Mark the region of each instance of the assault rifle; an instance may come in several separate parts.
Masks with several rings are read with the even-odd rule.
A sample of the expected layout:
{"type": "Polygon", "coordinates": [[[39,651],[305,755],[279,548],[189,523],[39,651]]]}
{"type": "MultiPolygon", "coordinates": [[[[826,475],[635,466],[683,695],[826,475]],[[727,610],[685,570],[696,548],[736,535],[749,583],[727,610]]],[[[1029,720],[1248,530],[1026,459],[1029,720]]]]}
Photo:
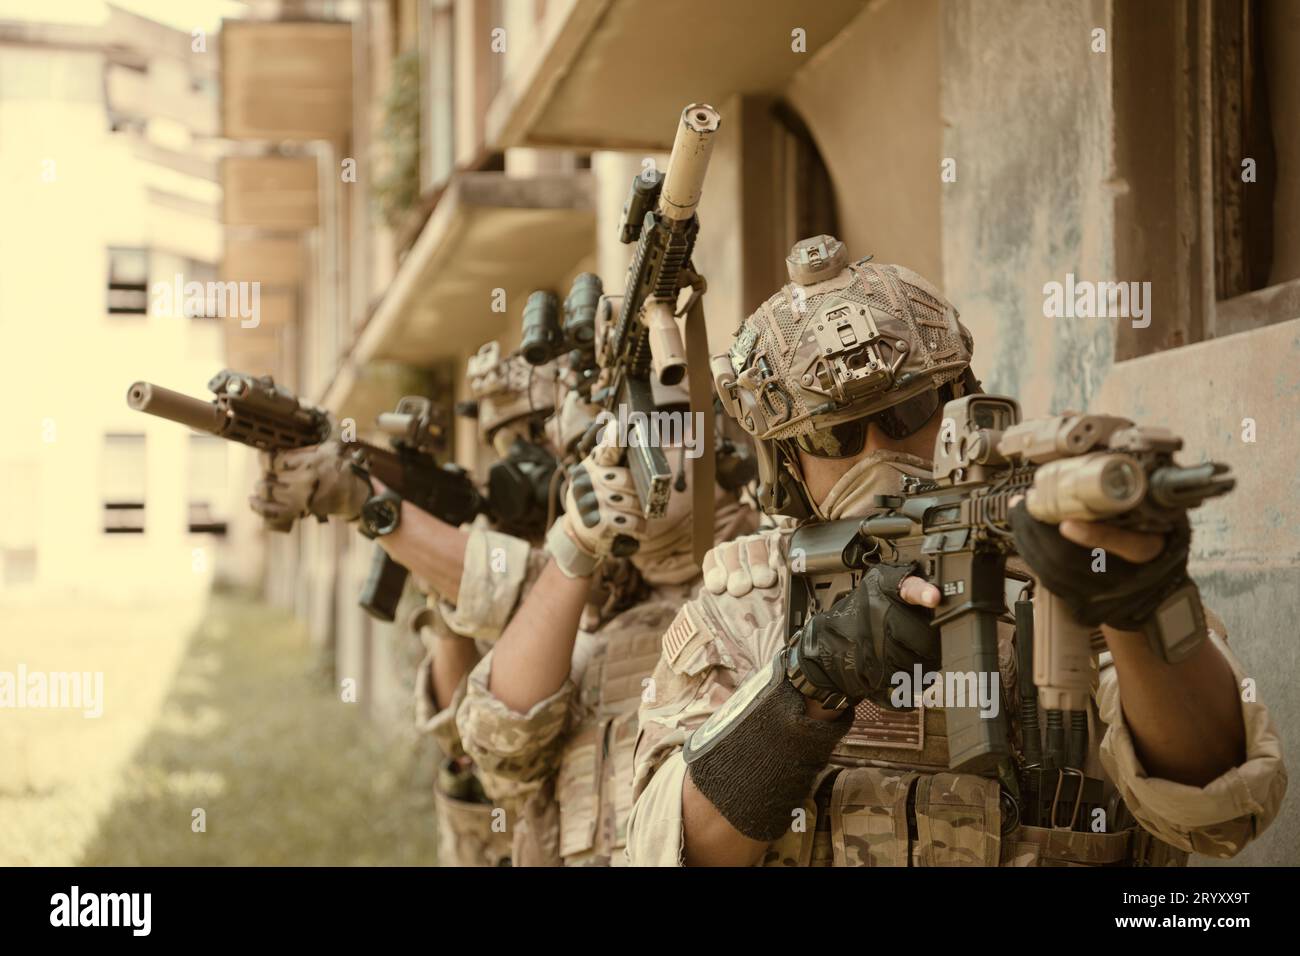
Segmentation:
{"type": "MultiPolygon", "coordinates": [[[[932,479],[905,478],[902,495],[877,497],[879,512],[865,519],[846,519],[809,526],[797,532],[790,546],[810,573],[855,575],[876,562],[904,563],[915,560],[942,595],[933,618],[941,633],[942,669],[948,675],[998,674],[998,622],[1014,622],[1016,627],[1022,744],[1019,790],[1034,823],[1052,819],[1062,797],[1073,804],[1072,825],[1082,802],[1098,796],[1085,793],[1083,767],[1087,751],[1087,709],[1091,691],[1091,629],[1077,623],[1058,597],[1006,563],[1017,554],[1008,518],[1011,501],[1022,494],[1030,515],[1053,524],[1069,518],[1103,522],[1141,532],[1166,533],[1183,520],[1185,511],[1235,487],[1227,465],[1216,462],[1184,467],[1172,461],[1183,442],[1166,429],[1137,426],[1128,419],[1105,415],[1067,414],[1023,422],[1016,400],[978,393],[947,403],[935,449],[932,479]],[[1012,619],[1006,607],[1007,578],[1025,581],[1012,619]],[[1046,750],[1042,747],[1038,717],[1040,694],[1046,714],[1046,750]],[[1076,781],[1063,788],[1067,775],[1076,781]]],[[[944,701],[950,770],[993,774],[1014,787],[1006,715],[983,716],[968,693],[965,707],[944,701]]],[[[1157,610],[1193,633],[1205,633],[1202,608],[1177,594],[1157,610]]],[[[812,596],[796,587],[788,633],[793,633],[807,616],[812,596]]],[[[1176,660],[1179,646],[1168,651],[1176,660]]]]}
{"type": "MultiPolygon", "coordinates": [[[[360,530],[371,537],[389,530],[398,520],[400,500],[405,500],[456,527],[488,509],[487,503],[467,474],[453,465],[440,465],[433,454],[442,432],[433,420],[431,402],[423,397],[403,397],[396,411],[379,415],[377,426],[391,438],[389,450],[360,440],[343,443],[354,469],[367,481],[372,475],[391,490],[372,497],[361,507],[360,530]]],[[[146,382],[135,382],[127,392],[131,408],[270,453],[318,444],[328,439],[334,430],[327,412],[306,404],[267,375],[260,378],[223,369],[207,384],[215,399],[205,401],[146,382]]],[[[392,621],[409,572],[377,545],[370,571],[359,602],[366,611],[380,620],[392,621]]],[[[287,532],[294,521],[266,522],[273,531],[287,532]]]]}
{"type": "MultiPolygon", "coordinates": [[[[683,111],[666,173],[650,168],[634,177],[621,224],[620,238],[623,243],[636,243],[617,316],[604,332],[599,348],[601,372],[592,399],[617,417],[619,405],[626,409],[634,430],[627,450],[628,464],[646,519],[661,517],[667,508],[672,473],[663,450],[654,442],[645,425],[655,408],[651,375],[663,386],[679,385],[687,372],[686,352],[675,317],[680,290],[691,288],[695,294],[686,309],[695,306],[704,289],[703,279],[695,272],[690,259],[700,224],[696,212],[720,117],[712,107],[695,103],[683,111]]],[[[712,472],[703,486],[712,502],[712,472]]]]}

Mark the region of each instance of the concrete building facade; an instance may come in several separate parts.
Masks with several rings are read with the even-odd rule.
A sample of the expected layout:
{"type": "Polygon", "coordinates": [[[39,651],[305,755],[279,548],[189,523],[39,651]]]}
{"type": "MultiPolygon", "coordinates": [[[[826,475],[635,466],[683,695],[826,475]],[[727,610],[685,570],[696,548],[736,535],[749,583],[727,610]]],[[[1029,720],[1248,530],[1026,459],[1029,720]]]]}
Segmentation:
{"type": "Polygon", "coordinates": [[[0,522],[0,591],[7,602],[92,598],[122,601],[206,590],[214,577],[220,541],[231,513],[233,459],[221,441],[185,432],[129,411],[124,398],[131,379],[158,376],[175,388],[206,380],[221,357],[221,321],[205,296],[188,304],[155,294],[177,282],[214,281],[220,254],[216,130],[217,54],[195,51],[189,34],[108,6],[103,16],[84,22],[0,21],[0,339],[0,387],[12,428],[0,452],[6,518],[0,522]]]}
{"type": "MultiPolygon", "coordinates": [[[[858,255],[910,266],[942,287],[976,337],[975,369],[987,389],[1017,396],[1027,417],[1083,407],[1170,428],[1185,438],[1184,460],[1223,459],[1235,469],[1237,491],[1196,511],[1193,571],[1280,724],[1292,758],[1300,729],[1290,625],[1300,614],[1300,488],[1290,424],[1300,418],[1300,261],[1297,257],[1300,10],[1279,0],[1063,0],[1027,5],[1001,0],[829,0],[808,6],[767,0],[482,0],[397,0],[329,9],[351,72],[347,91],[322,47],[304,44],[302,76],[321,74],[317,130],[238,131],[266,159],[314,158],[316,209],[294,222],[299,266],[287,336],[261,353],[271,369],[362,430],[405,390],[423,389],[447,404],[463,394],[464,359],[489,337],[514,345],[524,298],[535,287],[564,291],[577,271],[592,270],[617,287],[628,250],[612,240],[628,181],[646,161],[662,162],[683,105],[704,100],[724,118],[706,186],[695,262],[710,284],[705,301],[712,347],[723,349],[740,320],[784,280],[782,258],[795,238],[832,230],[858,255]],[[1053,296],[1088,287],[1091,293],[1058,310],[1053,296]]],[[[404,719],[403,636],[360,615],[354,598],[370,557],[366,541],[340,529],[311,525],[270,544],[269,592],[302,613],[339,674],[360,675],[377,714],[404,719]]],[[[1300,819],[1289,800],[1271,834],[1234,863],[1294,863],[1300,819]]],[[[248,69],[235,73],[228,48],[222,101],[273,111],[275,97],[248,69]]],[[[485,461],[471,426],[458,424],[454,456],[472,469],[485,461]]],[[[303,23],[245,22],[246,32],[303,29],[303,23]]],[[[239,238],[227,229],[227,264],[239,238]]]]}

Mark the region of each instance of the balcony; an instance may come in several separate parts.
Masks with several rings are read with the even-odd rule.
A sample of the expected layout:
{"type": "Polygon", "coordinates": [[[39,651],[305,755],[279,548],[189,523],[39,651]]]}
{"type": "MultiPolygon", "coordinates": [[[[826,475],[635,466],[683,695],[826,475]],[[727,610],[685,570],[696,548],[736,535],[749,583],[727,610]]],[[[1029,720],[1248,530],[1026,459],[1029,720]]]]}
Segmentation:
{"type": "MultiPolygon", "coordinates": [[[[570,0],[547,15],[532,46],[533,54],[508,74],[488,113],[486,135],[490,147],[564,146],[573,148],[667,150],[675,130],[674,119],[688,103],[703,101],[717,105],[738,94],[781,94],[794,73],[811,61],[867,4],[861,0],[821,0],[814,4],[794,4],[784,0],[659,0],[654,4],[618,0],[570,0]],[[803,30],[805,52],[794,51],[794,30],[803,30]]],[[[846,96],[861,95],[858,91],[844,90],[846,96]]]]}
{"type": "Polygon", "coordinates": [[[353,408],[353,390],[366,378],[357,373],[369,363],[395,362],[411,366],[427,366],[467,354],[491,338],[515,339],[525,297],[538,287],[559,290],[593,252],[595,221],[590,174],[585,173],[513,178],[498,172],[468,172],[454,175],[421,233],[402,262],[392,284],[367,323],[325,397],[325,405],[336,411],[353,408]],[[505,312],[493,312],[494,289],[505,291],[505,312]]]}

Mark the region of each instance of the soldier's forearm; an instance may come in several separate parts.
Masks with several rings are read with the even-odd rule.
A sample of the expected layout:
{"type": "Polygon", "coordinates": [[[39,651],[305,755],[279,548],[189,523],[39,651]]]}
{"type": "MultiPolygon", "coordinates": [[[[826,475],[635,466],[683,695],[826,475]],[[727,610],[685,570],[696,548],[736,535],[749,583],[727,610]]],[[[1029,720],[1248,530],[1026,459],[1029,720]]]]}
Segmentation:
{"type": "Polygon", "coordinates": [[[431,665],[432,684],[437,707],[441,711],[450,705],[457,688],[479,659],[478,650],[473,640],[458,635],[438,634],[435,639],[431,665]]]}
{"type": "Polygon", "coordinates": [[[573,651],[581,616],[590,588],[590,578],[570,578],[552,561],[548,561],[535,586],[531,588],[494,648],[489,685],[492,694],[513,711],[524,713],[560,689],[569,675],[573,651]]]}
{"type": "Polygon", "coordinates": [[[444,598],[455,604],[458,600],[469,533],[442,520],[407,502],[402,502],[401,523],[393,533],[377,539],[387,553],[444,598]]]}
{"type": "Polygon", "coordinates": [[[769,844],[749,838],[736,829],[698,789],[688,773],[684,779],[682,790],[682,811],[685,863],[689,866],[751,866],[760,862],[769,844]]]}
{"type": "Polygon", "coordinates": [[[1102,629],[1115,665],[1123,711],[1139,757],[1148,775],[1192,786],[1203,786],[1245,760],[1245,731],[1236,684],[1229,663],[1210,640],[1205,641],[1188,658],[1176,664],[1168,664],[1151,651],[1144,634],[1121,631],[1106,626],[1102,629]]]}

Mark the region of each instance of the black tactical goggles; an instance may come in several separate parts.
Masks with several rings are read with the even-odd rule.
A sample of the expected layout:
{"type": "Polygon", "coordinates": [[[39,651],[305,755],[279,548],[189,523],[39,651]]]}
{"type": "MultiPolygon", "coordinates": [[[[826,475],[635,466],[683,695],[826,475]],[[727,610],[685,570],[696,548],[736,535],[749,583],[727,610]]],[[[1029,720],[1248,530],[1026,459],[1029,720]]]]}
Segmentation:
{"type": "Polygon", "coordinates": [[[809,455],[821,458],[844,458],[859,454],[864,447],[869,424],[874,424],[889,438],[896,441],[904,439],[920,430],[933,416],[941,404],[941,397],[938,390],[930,390],[873,415],[821,429],[795,438],[797,446],[809,455]]]}

